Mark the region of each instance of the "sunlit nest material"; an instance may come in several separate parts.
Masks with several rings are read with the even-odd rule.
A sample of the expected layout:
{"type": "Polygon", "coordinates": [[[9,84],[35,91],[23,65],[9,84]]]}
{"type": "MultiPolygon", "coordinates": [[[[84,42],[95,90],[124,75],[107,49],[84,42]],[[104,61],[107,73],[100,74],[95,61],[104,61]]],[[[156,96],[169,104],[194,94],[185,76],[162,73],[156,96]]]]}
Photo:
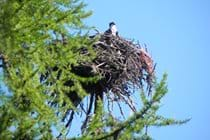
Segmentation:
{"type": "MultiPolygon", "coordinates": [[[[148,53],[145,48],[143,48],[138,44],[118,36],[114,36],[110,34],[101,34],[93,37],[99,37],[99,39],[93,46],[96,53],[96,58],[91,62],[86,62],[81,64],[81,65],[74,68],[74,72],[79,75],[85,76],[92,75],[99,75],[103,78],[97,82],[99,83],[91,84],[84,87],[89,93],[93,93],[98,94],[104,93],[114,101],[120,100],[124,100],[132,94],[134,88],[143,88],[143,84],[145,83],[147,87],[148,92],[151,92],[152,84],[154,76],[154,70],[155,66],[151,57],[148,53]]],[[[81,53],[86,54],[87,53],[84,49],[81,53]]]]}
{"type": "Polygon", "coordinates": [[[129,96],[133,91],[129,87],[131,86],[141,88],[143,87],[143,81],[145,81],[150,92],[152,85],[152,81],[154,74],[154,67],[152,57],[147,53],[146,49],[142,48],[139,44],[135,44],[131,41],[126,40],[121,37],[117,36],[102,34],[100,37],[99,41],[94,44],[94,47],[97,53],[97,57],[92,64],[89,64],[92,68],[94,72],[100,74],[104,78],[100,81],[103,91],[103,92],[107,93],[109,91],[115,95],[115,100],[122,99],[122,96],[129,96]]]}

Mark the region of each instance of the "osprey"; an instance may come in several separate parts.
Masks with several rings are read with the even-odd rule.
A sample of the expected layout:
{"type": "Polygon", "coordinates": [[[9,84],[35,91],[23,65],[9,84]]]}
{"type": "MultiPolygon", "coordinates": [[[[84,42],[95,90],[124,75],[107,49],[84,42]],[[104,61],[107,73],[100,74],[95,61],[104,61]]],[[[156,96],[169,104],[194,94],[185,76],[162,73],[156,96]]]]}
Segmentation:
{"type": "Polygon", "coordinates": [[[118,36],[118,33],[116,25],[114,22],[110,22],[109,25],[109,29],[105,31],[105,34],[110,35],[108,34],[112,34],[114,36],[118,36]]]}

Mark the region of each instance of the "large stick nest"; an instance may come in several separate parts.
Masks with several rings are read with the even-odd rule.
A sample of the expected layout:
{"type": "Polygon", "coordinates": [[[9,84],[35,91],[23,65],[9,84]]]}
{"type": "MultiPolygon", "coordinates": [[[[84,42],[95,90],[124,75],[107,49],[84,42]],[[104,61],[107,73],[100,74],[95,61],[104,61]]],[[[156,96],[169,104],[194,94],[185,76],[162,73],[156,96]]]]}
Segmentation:
{"type": "MultiPolygon", "coordinates": [[[[97,107],[97,101],[100,97],[103,101],[103,94],[108,98],[108,102],[117,102],[120,108],[121,113],[123,113],[119,104],[120,101],[124,101],[133,111],[136,111],[135,105],[133,105],[133,101],[130,97],[133,92],[135,88],[142,88],[147,87],[148,94],[150,93],[152,88],[154,76],[154,69],[155,67],[151,56],[147,53],[146,48],[142,48],[138,43],[134,43],[133,41],[129,41],[123,38],[118,36],[114,36],[110,34],[101,34],[90,37],[92,38],[99,37],[99,39],[93,46],[96,53],[96,57],[93,61],[89,62],[83,62],[78,66],[74,67],[72,72],[81,76],[90,77],[88,76],[99,75],[102,77],[97,83],[89,84],[83,84],[83,88],[89,93],[90,93],[89,104],[86,110],[81,106],[86,114],[86,118],[83,124],[82,128],[86,128],[91,111],[95,102],[95,106],[94,111],[97,107]]],[[[75,106],[82,103],[80,98],[78,98],[77,94],[69,94],[69,97],[75,106]]],[[[66,126],[70,124],[73,119],[74,111],[69,115],[71,116],[66,126]]],[[[88,55],[88,51],[84,49],[81,51],[82,55],[88,55]]]]}
{"type": "MultiPolygon", "coordinates": [[[[80,74],[83,73],[83,75],[87,74],[87,69],[91,70],[91,73],[102,75],[102,79],[97,83],[93,85],[88,85],[86,88],[87,91],[93,93],[110,93],[114,94],[114,100],[121,99],[125,96],[129,96],[133,93],[133,88],[143,88],[143,83],[147,83],[147,88],[149,92],[151,91],[152,83],[154,75],[154,65],[151,56],[147,53],[146,49],[142,48],[139,44],[134,43],[123,38],[118,36],[114,36],[110,34],[102,34],[94,37],[99,37],[99,39],[93,46],[96,52],[96,58],[91,62],[83,63],[78,67],[75,68],[75,71],[79,72],[80,74]]],[[[86,54],[85,50],[83,53],[86,54]]]]}

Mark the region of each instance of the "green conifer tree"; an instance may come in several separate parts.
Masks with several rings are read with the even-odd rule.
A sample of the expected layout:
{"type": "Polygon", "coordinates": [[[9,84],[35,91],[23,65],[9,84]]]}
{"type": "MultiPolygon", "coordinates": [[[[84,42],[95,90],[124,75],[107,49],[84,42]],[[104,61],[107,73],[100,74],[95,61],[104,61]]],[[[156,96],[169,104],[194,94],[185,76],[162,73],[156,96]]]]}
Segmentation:
{"type": "MultiPolygon", "coordinates": [[[[1,90],[0,95],[0,139],[52,139],[56,137],[51,128],[56,128],[57,133],[66,134],[68,129],[64,119],[70,108],[75,111],[78,104],[71,99],[77,98],[81,100],[85,98],[88,94],[81,86],[85,83],[95,83],[101,77],[95,76],[86,77],[75,74],[72,69],[81,63],[91,61],[95,56],[92,46],[95,41],[82,32],[90,28],[81,21],[92,14],[84,10],[85,4],[78,0],[0,0],[0,45],[1,73],[3,82],[8,89],[8,92],[1,90]],[[88,54],[86,55],[80,54],[84,47],[88,54]]],[[[163,79],[160,83],[156,83],[154,92],[151,97],[147,97],[143,91],[140,95],[143,105],[139,110],[130,117],[120,121],[115,119],[113,116],[106,112],[102,101],[99,101],[95,113],[86,126],[85,130],[81,135],[73,139],[150,139],[150,136],[144,130],[150,126],[163,126],[175,124],[182,124],[188,120],[179,121],[165,118],[156,114],[160,104],[160,99],[167,93],[166,80],[166,74],[163,79]]],[[[66,138],[65,135],[61,135],[61,138],[66,138]]]]}
{"type": "Polygon", "coordinates": [[[91,60],[92,55],[86,56],[81,56],[77,50],[81,47],[86,47],[91,54],[90,46],[93,43],[88,40],[88,35],[81,35],[81,30],[88,28],[83,24],[82,19],[87,17],[92,13],[84,11],[84,3],[77,0],[10,0],[2,0],[0,3],[0,51],[3,70],[3,76],[4,82],[8,88],[11,95],[3,94],[4,97],[8,96],[7,101],[3,102],[3,96],[1,97],[0,126],[0,139],[22,139],[43,138],[50,139],[53,137],[51,127],[54,126],[60,131],[64,130],[59,121],[68,108],[74,108],[66,93],[70,91],[76,91],[81,98],[86,95],[85,91],[81,88],[80,82],[90,82],[95,80],[95,78],[83,78],[74,74],[69,70],[73,66],[78,64],[78,62],[87,61],[91,60]],[[73,79],[71,87],[64,84],[68,79],[73,79]],[[44,77],[48,74],[48,79],[40,80],[40,77],[44,77]],[[58,73],[62,71],[58,79],[57,77],[58,73]]]}

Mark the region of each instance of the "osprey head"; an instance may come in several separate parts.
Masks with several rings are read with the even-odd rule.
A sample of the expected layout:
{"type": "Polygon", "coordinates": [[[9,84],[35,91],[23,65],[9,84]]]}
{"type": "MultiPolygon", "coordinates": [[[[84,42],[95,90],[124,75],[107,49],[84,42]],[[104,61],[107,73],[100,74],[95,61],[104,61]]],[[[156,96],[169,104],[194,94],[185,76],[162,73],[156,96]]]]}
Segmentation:
{"type": "Polygon", "coordinates": [[[109,25],[109,27],[112,27],[113,25],[117,25],[113,22],[110,22],[109,25]]]}

